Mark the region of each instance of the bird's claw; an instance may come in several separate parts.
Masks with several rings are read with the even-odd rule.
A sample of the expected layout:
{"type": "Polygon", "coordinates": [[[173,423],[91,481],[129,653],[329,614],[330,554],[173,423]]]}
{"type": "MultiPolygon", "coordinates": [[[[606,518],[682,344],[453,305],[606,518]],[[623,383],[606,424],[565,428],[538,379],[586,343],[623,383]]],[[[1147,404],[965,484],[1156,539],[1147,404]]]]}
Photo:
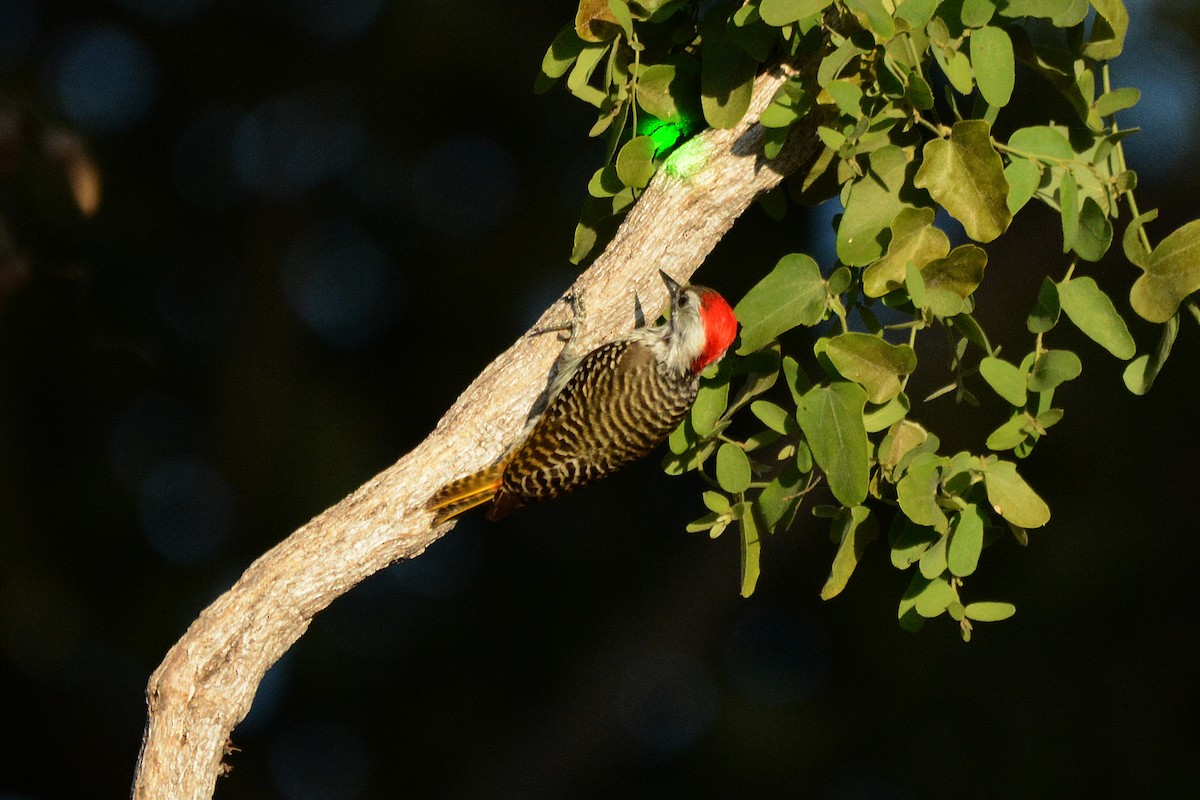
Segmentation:
{"type": "Polygon", "coordinates": [[[562,300],[570,304],[572,311],[572,318],[564,322],[536,328],[531,331],[530,335],[535,336],[547,333],[567,331],[569,335],[563,340],[566,346],[570,346],[575,340],[579,330],[586,316],[586,310],[581,293],[573,292],[564,296],[562,300]]]}

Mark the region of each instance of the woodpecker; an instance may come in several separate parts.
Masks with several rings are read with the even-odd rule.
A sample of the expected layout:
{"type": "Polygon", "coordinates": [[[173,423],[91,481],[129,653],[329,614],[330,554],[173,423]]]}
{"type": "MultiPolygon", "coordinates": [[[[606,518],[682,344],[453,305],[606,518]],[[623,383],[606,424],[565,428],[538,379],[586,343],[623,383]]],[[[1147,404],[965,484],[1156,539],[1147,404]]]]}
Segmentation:
{"type": "Polygon", "coordinates": [[[706,287],[681,285],[659,270],[671,296],[671,316],[658,325],[636,329],[578,358],[570,351],[580,311],[577,305],[571,334],[548,391],[543,411],[530,422],[516,444],[491,467],[448,483],[431,498],[426,508],[435,512],[434,525],[441,524],[471,508],[492,501],[486,517],[494,521],[531,502],[551,498],[594,481],[650,453],[682,421],[696,399],[701,371],[721,358],[736,336],[737,322],[733,310],[720,294],[706,287]]]}

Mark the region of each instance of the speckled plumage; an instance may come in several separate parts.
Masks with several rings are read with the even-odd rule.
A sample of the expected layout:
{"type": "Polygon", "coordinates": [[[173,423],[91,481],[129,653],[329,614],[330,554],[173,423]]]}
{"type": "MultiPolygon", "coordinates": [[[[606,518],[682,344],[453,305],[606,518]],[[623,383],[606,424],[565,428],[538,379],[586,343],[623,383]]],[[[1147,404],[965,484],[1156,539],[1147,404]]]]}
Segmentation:
{"type": "Polygon", "coordinates": [[[588,484],[644,456],[657,447],[684,418],[697,396],[700,371],[723,355],[736,334],[736,321],[727,303],[714,291],[701,287],[682,287],[663,274],[673,297],[671,319],[651,328],[641,328],[599,347],[577,361],[568,355],[559,361],[562,372],[551,386],[545,409],[520,440],[496,465],[445,485],[428,504],[438,524],[491,499],[488,517],[497,520],[517,508],[588,484]]]}
{"type": "Polygon", "coordinates": [[[583,358],[561,392],[549,404],[527,438],[508,461],[488,518],[496,519],[533,500],[550,499],[568,490],[586,485],[648,454],[668,436],[689,411],[698,391],[699,375],[690,372],[670,374],[659,366],[650,347],[640,341],[618,340],[599,347],[583,358]]]}

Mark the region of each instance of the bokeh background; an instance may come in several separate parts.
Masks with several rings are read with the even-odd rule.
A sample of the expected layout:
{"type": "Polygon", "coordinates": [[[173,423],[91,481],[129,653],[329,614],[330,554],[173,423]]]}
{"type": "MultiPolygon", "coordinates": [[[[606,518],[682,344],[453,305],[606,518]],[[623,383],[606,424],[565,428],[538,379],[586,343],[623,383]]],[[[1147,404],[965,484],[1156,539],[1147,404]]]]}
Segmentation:
{"type": "MultiPolygon", "coordinates": [[[[0,798],[112,797],[127,793],[142,730],[145,679],[191,620],[262,552],[418,443],[483,365],[515,339],[577,274],[567,261],[574,222],[602,148],[586,138],[591,111],[561,91],[535,98],[531,86],[545,46],[574,11],[567,0],[392,2],[385,0],[0,0],[0,704],[0,798]],[[96,214],[85,218],[67,186],[103,186],[96,214]]],[[[1187,318],[1172,360],[1150,397],[1134,398],[1121,387],[1120,364],[1064,326],[1053,340],[1082,354],[1086,372],[1058,393],[1068,415],[1022,468],[1055,512],[1025,550],[1007,540],[988,550],[970,596],[1015,601],[1015,619],[980,627],[969,645],[944,618],[914,636],[898,629],[894,607],[908,580],[875,544],[844,595],[826,604],[817,599],[833,552],[822,522],[810,519],[767,543],[758,594],[739,598],[737,538],[684,534],[683,524],[702,513],[696,480],[666,478],[649,462],[576,495],[491,525],[471,516],[420,558],[380,573],[331,606],[267,677],[250,716],[234,733],[233,775],[218,784],[218,798],[791,796],[829,798],[1200,796],[1200,623],[1196,397],[1197,326],[1187,318]]],[[[1116,83],[1140,86],[1144,100],[1123,122],[1146,128],[1128,146],[1143,209],[1161,208],[1153,239],[1200,213],[1197,197],[1197,27],[1191,3],[1134,0],[1128,54],[1115,64],[1116,83]]],[[[1030,209],[992,254],[979,310],[991,334],[1013,352],[1030,345],[1021,325],[1043,274],[1063,272],[1057,220],[1030,209]]],[[[825,265],[832,263],[828,208],[775,223],[753,208],[717,248],[697,278],[736,299],[781,255],[802,245],[825,265]]],[[[953,446],[979,447],[1001,409],[964,413],[945,398],[919,412],[953,446]]],[[[1133,268],[1116,257],[1092,270],[1124,309],[1133,268]]],[[[1144,351],[1155,331],[1133,324],[1144,351]]]]}

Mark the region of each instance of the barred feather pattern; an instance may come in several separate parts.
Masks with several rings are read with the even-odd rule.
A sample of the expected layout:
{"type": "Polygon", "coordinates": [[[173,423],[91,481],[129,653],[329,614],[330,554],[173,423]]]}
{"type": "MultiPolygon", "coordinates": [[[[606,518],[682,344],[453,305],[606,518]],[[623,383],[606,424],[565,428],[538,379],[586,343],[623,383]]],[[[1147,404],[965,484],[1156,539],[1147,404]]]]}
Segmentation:
{"type": "Polygon", "coordinates": [[[689,370],[681,371],[668,370],[647,343],[636,339],[620,339],[597,348],[582,359],[564,388],[552,400],[526,439],[505,460],[503,476],[488,517],[495,520],[530,502],[552,498],[564,492],[591,483],[648,454],[663,441],[687,414],[698,393],[699,376],[689,370]]]}
{"type": "Polygon", "coordinates": [[[433,524],[437,526],[466,511],[493,499],[502,481],[504,466],[504,461],[476,473],[454,480],[440,489],[429,502],[427,507],[435,513],[433,524]]]}
{"type": "Polygon", "coordinates": [[[737,321],[732,308],[716,291],[699,286],[683,287],[660,270],[672,297],[671,318],[657,325],[639,328],[577,359],[569,341],[557,365],[557,374],[548,387],[545,407],[529,424],[517,444],[491,467],[452,482],[437,492],[428,504],[437,525],[471,508],[492,501],[487,517],[495,520],[520,507],[589,484],[652,452],[687,415],[698,394],[700,372],[721,358],[736,336],[737,321]]]}

